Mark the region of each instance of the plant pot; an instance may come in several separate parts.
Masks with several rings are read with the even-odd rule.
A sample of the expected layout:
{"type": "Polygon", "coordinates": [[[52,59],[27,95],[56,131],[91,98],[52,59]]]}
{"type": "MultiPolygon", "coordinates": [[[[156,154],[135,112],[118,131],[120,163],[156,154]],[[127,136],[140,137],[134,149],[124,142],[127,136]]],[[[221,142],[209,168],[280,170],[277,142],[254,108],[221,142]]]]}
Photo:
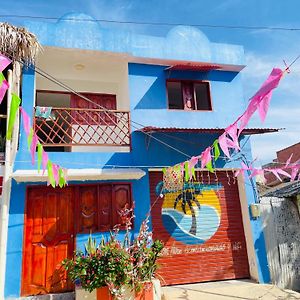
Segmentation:
{"type": "MultiPolygon", "coordinates": [[[[124,291],[125,295],[124,294],[124,299],[129,300],[152,300],[154,299],[153,296],[154,295],[153,290],[153,285],[151,282],[145,284],[145,288],[141,291],[140,292],[135,294],[131,291],[130,290],[126,290],[124,291]]],[[[97,300],[114,300],[114,298],[111,294],[108,288],[109,287],[104,287],[97,289],[97,300]]]]}
{"type": "Polygon", "coordinates": [[[113,300],[113,298],[110,292],[108,287],[101,287],[103,288],[98,288],[96,291],[97,296],[97,300],[113,300]]]}
{"type": "Polygon", "coordinates": [[[154,299],[153,296],[154,295],[153,290],[153,286],[152,282],[148,282],[144,284],[144,289],[138,293],[135,294],[135,300],[152,300],[154,299]]]}

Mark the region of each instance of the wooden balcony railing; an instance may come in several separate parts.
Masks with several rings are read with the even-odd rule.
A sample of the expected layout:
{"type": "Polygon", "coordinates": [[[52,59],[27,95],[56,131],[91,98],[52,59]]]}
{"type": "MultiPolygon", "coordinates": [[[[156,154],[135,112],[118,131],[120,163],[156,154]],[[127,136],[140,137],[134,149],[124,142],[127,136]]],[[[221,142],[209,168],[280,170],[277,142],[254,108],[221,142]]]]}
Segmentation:
{"type": "Polygon", "coordinates": [[[47,118],[34,116],[34,129],[37,134],[42,145],[48,147],[56,147],[60,146],[64,147],[81,146],[130,146],[130,113],[127,111],[110,111],[99,109],[61,108],[52,108],[50,116],[47,118]]]}

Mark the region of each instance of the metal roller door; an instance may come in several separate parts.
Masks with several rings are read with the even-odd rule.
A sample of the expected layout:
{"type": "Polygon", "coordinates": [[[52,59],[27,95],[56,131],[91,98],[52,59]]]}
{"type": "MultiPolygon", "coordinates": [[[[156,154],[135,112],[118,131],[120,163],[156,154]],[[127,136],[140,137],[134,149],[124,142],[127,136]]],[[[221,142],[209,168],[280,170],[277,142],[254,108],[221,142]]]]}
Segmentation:
{"type": "Polygon", "coordinates": [[[226,172],[219,171],[217,176],[202,172],[202,176],[197,174],[198,181],[194,183],[193,189],[184,189],[180,192],[165,192],[163,198],[159,197],[159,185],[162,181],[162,172],[150,172],[150,189],[152,206],[152,221],[154,238],[162,240],[165,244],[162,257],[159,262],[161,267],[158,273],[163,279],[165,285],[243,278],[249,278],[249,270],[245,239],[237,184],[233,179],[229,181],[226,172]]]}

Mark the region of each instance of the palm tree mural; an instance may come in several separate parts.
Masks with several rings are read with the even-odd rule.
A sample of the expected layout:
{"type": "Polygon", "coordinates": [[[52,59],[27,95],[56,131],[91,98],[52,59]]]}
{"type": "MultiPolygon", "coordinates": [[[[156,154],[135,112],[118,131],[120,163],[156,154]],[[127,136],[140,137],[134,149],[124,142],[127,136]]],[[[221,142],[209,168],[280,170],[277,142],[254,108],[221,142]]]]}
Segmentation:
{"type": "Polygon", "coordinates": [[[192,214],[192,223],[191,227],[189,231],[192,234],[196,236],[197,230],[197,222],[195,210],[193,204],[197,204],[197,209],[200,210],[201,206],[196,196],[197,195],[201,194],[201,190],[193,190],[187,189],[189,190],[183,190],[182,193],[177,196],[174,202],[174,209],[176,209],[178,203],[181,201],[181,207],[185,215],[186,213],[187,215],[186,208],[187,204],[192,214]]]}

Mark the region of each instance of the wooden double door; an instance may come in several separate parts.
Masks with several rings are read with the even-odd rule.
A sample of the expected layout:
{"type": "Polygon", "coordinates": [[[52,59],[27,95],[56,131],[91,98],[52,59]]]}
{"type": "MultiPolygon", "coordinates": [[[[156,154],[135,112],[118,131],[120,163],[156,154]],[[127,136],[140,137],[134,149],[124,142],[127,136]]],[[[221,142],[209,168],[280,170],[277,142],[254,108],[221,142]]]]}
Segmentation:
{"type": "Polygon", "coordinates": [[[72,257],[75,247],[75,238],[77,233],[86,233],[110,230],[115,224],[121,223],[118,211],[127,205],[131,205],[131,189],[130,184],[94,184],[92,185],[79,185],[69,186],[63,189],[41,186],[28,187],[27,192],[24,230],[23,253],[22,283],[21,294],[23,296],[72,291],[74,288],[73,284],[68,280],[67,275],[60,263],[66,258],[72,257]]]}

